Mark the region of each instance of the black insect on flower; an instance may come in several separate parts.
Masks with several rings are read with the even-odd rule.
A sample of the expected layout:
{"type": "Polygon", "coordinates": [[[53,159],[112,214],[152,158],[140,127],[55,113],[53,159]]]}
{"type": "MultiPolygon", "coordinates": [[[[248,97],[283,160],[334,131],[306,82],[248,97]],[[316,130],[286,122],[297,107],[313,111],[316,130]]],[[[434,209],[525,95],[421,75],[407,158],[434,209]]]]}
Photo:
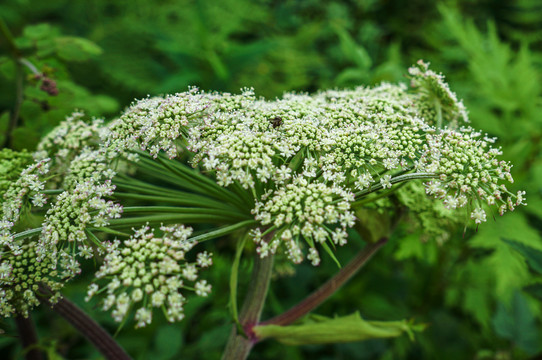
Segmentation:
{"type": "Polygon", "coordinates": [[[270,120],[271,126],[272,124],[273,129],[277,129],[279,127],[283,124],[283,119],[279,116],[277,116],[271,119],[270,120]]]}

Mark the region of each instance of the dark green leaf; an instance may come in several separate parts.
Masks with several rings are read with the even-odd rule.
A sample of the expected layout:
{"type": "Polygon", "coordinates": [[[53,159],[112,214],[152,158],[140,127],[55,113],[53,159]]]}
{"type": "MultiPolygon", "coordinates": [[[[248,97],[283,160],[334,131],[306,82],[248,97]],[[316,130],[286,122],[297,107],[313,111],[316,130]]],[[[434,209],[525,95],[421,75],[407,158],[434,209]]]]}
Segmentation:
{"type": "Polygon", "coordinates": [[[513,342],[520,348],[529,354],[533,355],[540,349],[539,332],[534,315],[530,309],[524,295],[517,291],[513,298],[512,303],[508,306],[502,303],[498,304],[497,311],[493,318],[492,322],[496,333],[500,336],[513,342]]]}
{"type": "Polygon", "coordinates": [[[523,289],[525,291],[533,296],[539,300],[542,301],[542,283],[537,283],[528,286],[523,289]]]}
{"type": "Polygon", "coordinates": [[[542,274],[542,251],[538,250],[526,245],[519,242],[507,239],[503,239],[504,242],[517,251],[526,258],[531,268],[536,271],[542,274]]]}

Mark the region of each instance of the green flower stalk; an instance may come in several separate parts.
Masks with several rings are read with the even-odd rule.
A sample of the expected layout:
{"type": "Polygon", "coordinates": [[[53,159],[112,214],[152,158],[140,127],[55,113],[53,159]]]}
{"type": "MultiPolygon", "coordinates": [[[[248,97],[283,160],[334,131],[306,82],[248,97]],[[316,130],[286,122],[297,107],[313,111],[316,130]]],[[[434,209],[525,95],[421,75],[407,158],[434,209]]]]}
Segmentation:
{"type": "Polygon", "coordinates": [[[104,257],[94,282],[89,286],[87,299],[101,297],[103,311],[111,310],[116,322],[125,322],[134,309],[136,328],[151,324],[154,311],[160,309],[169,321],[182,320],[187,290],[208,297],[212,287],[198,273],[212,264],[210,253],[198,250],[198,243],[244,230],[256,245],[256,253],[262,258],[283,254],[295,264],[307,260],[317,267],[323,251],[333,257],[333,248],[348,244],[348,232],[356,223],[356,210],[396,191],[401,200],[402,182],[423,183],[428,205],[437,200],[450,210],[464,208],[476,225],[486,221],[488,209],[495,206],[500,214],[525,204],[524,192],[511,193],[504,182],[512,182],[511,164],[499,159],[500,149],[492,147],[495,140],[469,127],[466,109],[440,75],[428,69],[428,65],[420,62],[409,71],[412,86],[385,84],[372,88],[321,91],[313,95],[289,93],[274,101],[257,98],[252,89],[243,89],[241,94],[206,93],[192,87],[188,92],[137,101],[117,119],[105,125],[101,120],[86,121],[81,113],[75,113],[42,140],[35,155],[36,162],[23,170],[18,180],[11,182],[4,195],[0,228],[0,290],[3,294],[0,311],[5,317],[16,313],[26,315],[36,303],[31,293],[41,283],[56,291],[80,273],[82,259],[104,257]],[[23,267],[39,264],[43,276],[29,280],[23,267]],[[31,300],[22,306],[21,299],[31,300]]]}

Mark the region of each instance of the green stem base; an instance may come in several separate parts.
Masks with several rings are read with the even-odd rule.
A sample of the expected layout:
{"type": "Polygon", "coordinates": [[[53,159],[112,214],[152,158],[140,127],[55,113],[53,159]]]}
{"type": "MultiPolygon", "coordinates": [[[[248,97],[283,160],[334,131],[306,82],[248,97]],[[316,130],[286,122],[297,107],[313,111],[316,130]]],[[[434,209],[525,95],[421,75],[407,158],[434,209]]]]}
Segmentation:
{"type": "Polygon", "coordinates": [[[253,327],[258,324],[268,290],[273,264],[273,257],[269,256],[262,259],[256,253],[252,275],[242,308],[239,315],[239,322],[245,335],[239,334],[239,329],[234,325],[221,360],[243,360],[247,358],[254,344],[257,342],[257,338],[252,330],[253,327]]]}

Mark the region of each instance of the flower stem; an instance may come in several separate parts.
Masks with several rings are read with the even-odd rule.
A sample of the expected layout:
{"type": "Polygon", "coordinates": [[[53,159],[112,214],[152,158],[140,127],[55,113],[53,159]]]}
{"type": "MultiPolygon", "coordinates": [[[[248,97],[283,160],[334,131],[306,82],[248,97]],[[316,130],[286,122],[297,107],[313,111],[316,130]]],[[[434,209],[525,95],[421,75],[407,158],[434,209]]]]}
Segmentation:
{"type": "Polygon", "coordinates": [[[332,295],[349,280],[352,276],[356,274],[371,257],[387,242],[388,238],[383,238],[377,242],[369,244],[362,249],[355,258],[336,274],[319,288],[303,300],[285,312],[273,318],[263,322],[259,325],[288,325],[315,309],[332,295]]]}
{"type": "Polygon", "coordinates": [[[53,304],[49,301],[51,293],[47,288],[40,287],[40,291],[47,295],[39,298],[41,302],[50,306],[54,311],[65,319],[87,339],[92,343],[99,352],[103,355],[105,359],[112,360],[130,360],[131,358],[119,344],[114,340],[112,336],[108,333],[95,321],[76,305],[65,298],[62,298],[53,304]]]}
{"type": "Polygon", "coordinates": [[[26,318],[20,315],[15,317],[15,322],[17,329],[22,345],[24,351],[26,351],[25,358],[27,360],[43,360],[43,356],[41,352],[37,347],[38,342],[38,338],[35,327],[30,315],[26,318]]]}
{"type": "MultiPolygon", "coordinates": [[[[390,183],[393,184],[412,180],[425,179],[435,179],[439,177],[439,175],[435,173],[409,173],[401,175],[391,178],[390,183]]],[[[383,184],[379,182],[374,182],[376,183],[371,184],[369,188],[359,191],[355,193],[356,199],[366,195],[379,190],[383,188],[383,184]]]]}
{"type": "Polygon", "coordinates": [[[246,336],[239,334],[236,324],[233,326],[231,334],[221,360],[242,360],[246,359],[257,339],[252,329],[259,321],[266,297],[271,275],[273,264],[273,255],[262,258],[256,253],[251,278],[242,308],[239,315],[239,322],[246,336]]]}

